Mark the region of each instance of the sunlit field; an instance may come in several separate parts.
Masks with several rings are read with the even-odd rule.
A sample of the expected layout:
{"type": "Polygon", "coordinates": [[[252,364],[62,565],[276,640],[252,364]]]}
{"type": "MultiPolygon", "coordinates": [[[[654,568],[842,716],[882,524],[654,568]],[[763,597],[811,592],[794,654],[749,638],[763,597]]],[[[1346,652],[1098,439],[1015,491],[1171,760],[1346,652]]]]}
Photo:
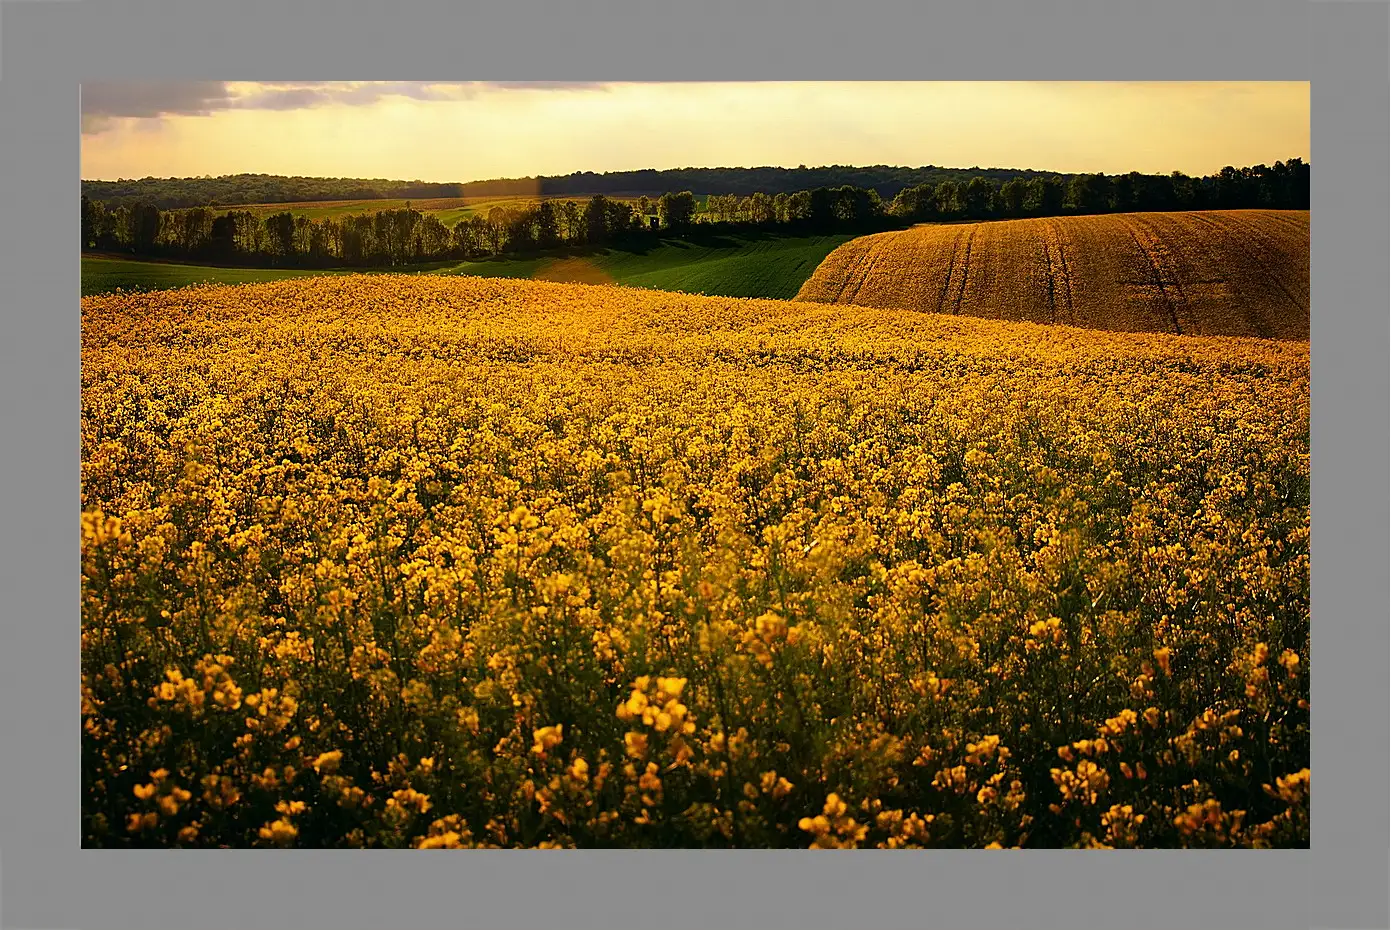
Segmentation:
{"type": "MultiPolygon", "coordinates": [[[[831,251],[849,239],[850,235],[784,236],[733,233],[689,240],[673,237],[648,245],[596,250],[577,254],[495,258],[472,261],[435,261],[410,267],[412,272],[602,283],[724,296],[791,298],[831,251]]],[[[199,283],[232,284],[345,273],[343,269],[323,269],[217,267],[162,261],[146,261],[120,256],[96,256],[89,253],[82,256],[82,296],[125,291],[159,290],[199,283]]]]}
{"type": "Polygon", "coordinates": [[[1284,847],[1309,845],[1309,343],[1112,332],[823,303],[704,297],[603,286],[465,277],[345,275],[82,300],[82,817],[84,846],[515,847],[1284,847]]]}
{"type": "Polygon", "coordinates": [[[831,253],[799,290],[798,299],[1128,331],[1308,340],[1310,332],[1309,211],[1243,209],[1075,216],[929,225],[856,238],[831,253]]]}

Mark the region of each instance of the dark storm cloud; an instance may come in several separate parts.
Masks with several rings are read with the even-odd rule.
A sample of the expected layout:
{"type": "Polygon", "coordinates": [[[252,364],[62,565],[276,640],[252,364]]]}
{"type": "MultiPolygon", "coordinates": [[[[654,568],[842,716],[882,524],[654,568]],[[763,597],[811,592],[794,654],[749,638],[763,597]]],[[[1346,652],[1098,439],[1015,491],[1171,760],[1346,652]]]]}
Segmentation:
{"type": "Polygon", "coordinates": [[[239,94],[234,92],[230,82],[192,81],[188,82],[120,82],[83,84],[82,89],[82,131],[95,133],[117,118],[154,118],[178,115],[210,115],[213,111],[235,109],[293,110],[333,104],[367,105],[392,96],[427,101],[467,99],[487,90],[565,89],[574,90],[604,90],[606,82],[540,81],[446,82],[266,82],[239,94]]]}

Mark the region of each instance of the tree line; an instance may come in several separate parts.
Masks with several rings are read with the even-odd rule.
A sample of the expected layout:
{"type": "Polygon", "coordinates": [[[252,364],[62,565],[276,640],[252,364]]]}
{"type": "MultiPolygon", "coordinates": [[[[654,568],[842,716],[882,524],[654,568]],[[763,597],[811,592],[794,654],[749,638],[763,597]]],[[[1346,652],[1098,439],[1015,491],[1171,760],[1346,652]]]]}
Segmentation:
{"type": "MultiPolygon", "coordinates": [[[[210,178],[153,178],[113,181],[82,181],[82,194],[111,206],[148,200],[161,209],[208,206],[385,199],[414,200],[462,197],[580,197],[589,195],[690,190],[712,195],[789,194],[821,188],[856,187],[874,191],[887,201],[906,189],[952,181],[966,185],[976,178],[1000,186],[1011,180],[1055,182],[1066,187],[1079,178],[1108,176],[1068,174],[1020,169],[868,166],[651,169],[603,173],[577,172],[563,176],[491,180],[462,183],[295,177],[247,174],[210,178]]],[[[1275,170],[1260,165],[1250,169],[1223,168],[1223,172],[1275,170]]],[[[1297,158],[1285,164],[1300,164],[1297,158]]],[[[1137,177],[1133,174],[1109,178],[1137,177]]]]}
{"type": "Polygon", "coordinates": [[[953,180],[912,186],[899,192],[888,206],[889,214],[914,221],[1008,218],[1016,217],[1183,210],[1260,208],[1271,209],[1308,209],[1310,204],[1310,166],[1297,157],[1287,161],[1241,168],[1226,167],[1214,175],[1194,178],[1178,172],[1167,175],[1146,175],[1135,172],[1123,175],[1085,174],[1065,178],[1014,178],[1001,182],[975,176],[965,183],[953,180]]]}
{"type": "Polygon", "coordinates": [[[852,186],[873,189],[887,199],[906,187],[952,179],[967,180],[977,175],[1001,182],[1013,177],[1068,177],[1054,173],[1018,169],[868,166],[649,169],[613,172],[575,172],[568,175],[486,180],[461,183],[298,177],[246,174],[218,177],[172,178],[82,182],[82,194],[110,205],[148,200],[162,209],[190,207],[347,200],[393,199],[410,200],[462,197],[575,197],[592,195],[690,190],[710,194],[790,193],[824,187],[852,186]]]}
{"type": "Polygon", "coordinates": [[[1175,171],[1169,175],[1147,175],[1136,172],[1120,175],[1092,174],[998,178],[976,175],[964,181],[952,178],[905,187],[886,202],[877,190],[847,186],[801,191],[791,194],[709,195],[702,217],[708,221],[759,226],[797,223],[821,230],[858,227],[882,219],[917,222],[1134,212],[1218,209],[1308,209],[1310,204],[1310,169],[1300,158],[1294,158],[1271,166],[1226,167],[1214,175],[1194,178],[1175,171]]]}
{"type": "Polygon", "coordinates": [[[265,215],[234,209],[223,212],[207,206],[163,211],[149,200],[107,208],[102,202],[82,196],[82,248],[147,256],[254,265],[328,267],[381,267],[447,260],[467,260],[511,253],[527,253],[574,246],[597,247],[628,244],[659,229],[679,235],[695,221],[697,202],[692,192],[680,192],[630,202],[594,195],[583,202],[547,200],[538,203],[494,207],[486,214],[473,214],[448,227],[434,215],[410,207],[315,220],[286,211],[265,215]]]}
{"type": "Polygon", "coordinates": [[[862,233],[924,222],[1125,212],[1247,208],[1308,209],[1310,167],[1298,158],[1268,166],[1229,168],[1209,177],[1140,174],[994,179],[978,175],[965,182],[951,179],[906,187],[887,202],[876,189],[845,185],[790,192],[708,195],[702,210],[690,190],[629,201],[594,194],[586,200],[543,200],[538,203],[497,206],[447,227],[437,216],[410,207],[316,220],[286,210],[264,216],[236,208],[225,212],[206,206],[166,211],[150,200],[108,205],[82,196],[82,240],[84,249],[252,265],[380,267],[584,247],[632,246],[666,236],[736,229],[768,230],[784,234],[862,233]]]}

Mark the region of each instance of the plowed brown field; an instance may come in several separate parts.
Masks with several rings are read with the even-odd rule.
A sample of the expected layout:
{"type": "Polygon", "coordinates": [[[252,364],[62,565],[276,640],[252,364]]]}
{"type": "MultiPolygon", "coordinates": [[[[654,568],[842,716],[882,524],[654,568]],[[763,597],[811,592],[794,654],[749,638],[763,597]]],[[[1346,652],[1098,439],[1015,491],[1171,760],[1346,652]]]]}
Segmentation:
{"type": "Polygon", "coordinates": [[[1101,215],[922,226],[857,238],[830,253],[799,291],[798,300],[1074,325],[1099,329],[1305,340],[1309,339],[1309,211],[1237,210],[1101,215]]]}

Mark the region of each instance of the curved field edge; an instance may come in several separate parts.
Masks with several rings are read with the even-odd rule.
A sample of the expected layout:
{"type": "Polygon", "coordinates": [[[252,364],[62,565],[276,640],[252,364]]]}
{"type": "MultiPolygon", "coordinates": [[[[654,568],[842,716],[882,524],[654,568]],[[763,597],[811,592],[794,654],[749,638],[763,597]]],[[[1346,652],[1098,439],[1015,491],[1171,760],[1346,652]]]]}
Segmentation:
{"type": "Polygon", "coordinates": [[[833,251],[799,290],[797,300],[901,308],[936,313],[1066,324],[1107,330],[1307,340],[1309,335],[1309,211],[1234,210],[1123,214],[930,225],[860,237],[833,251]]]}
{"type": "Polygon", "coordinates": [[[84,299],[82,337],[83,832],[85,846],[1308,846],[1308,344],[1133,334],[806,303],[710,298],[590,285],[422,276],[349,276],[84,299]]]}
{"type": "MultiPolygon", "coordinates": [[[[655,289],[738,297],[792,298],[826,255],[851,238],[847,235],[793,237],[728,235],[713,241],[667,240],[642,252],[613,249],[584,256],[511,258],[468,262],[443,262],[406,270],[424,273],[607,283],[655,289]]],[[[84,255],[82,261],[82,295],[87,296],[110,292],[158,290],[200,283],[230,284],[315,276],[361,273],[343,269],[328,270],[231,268],[84,255]]]]}

